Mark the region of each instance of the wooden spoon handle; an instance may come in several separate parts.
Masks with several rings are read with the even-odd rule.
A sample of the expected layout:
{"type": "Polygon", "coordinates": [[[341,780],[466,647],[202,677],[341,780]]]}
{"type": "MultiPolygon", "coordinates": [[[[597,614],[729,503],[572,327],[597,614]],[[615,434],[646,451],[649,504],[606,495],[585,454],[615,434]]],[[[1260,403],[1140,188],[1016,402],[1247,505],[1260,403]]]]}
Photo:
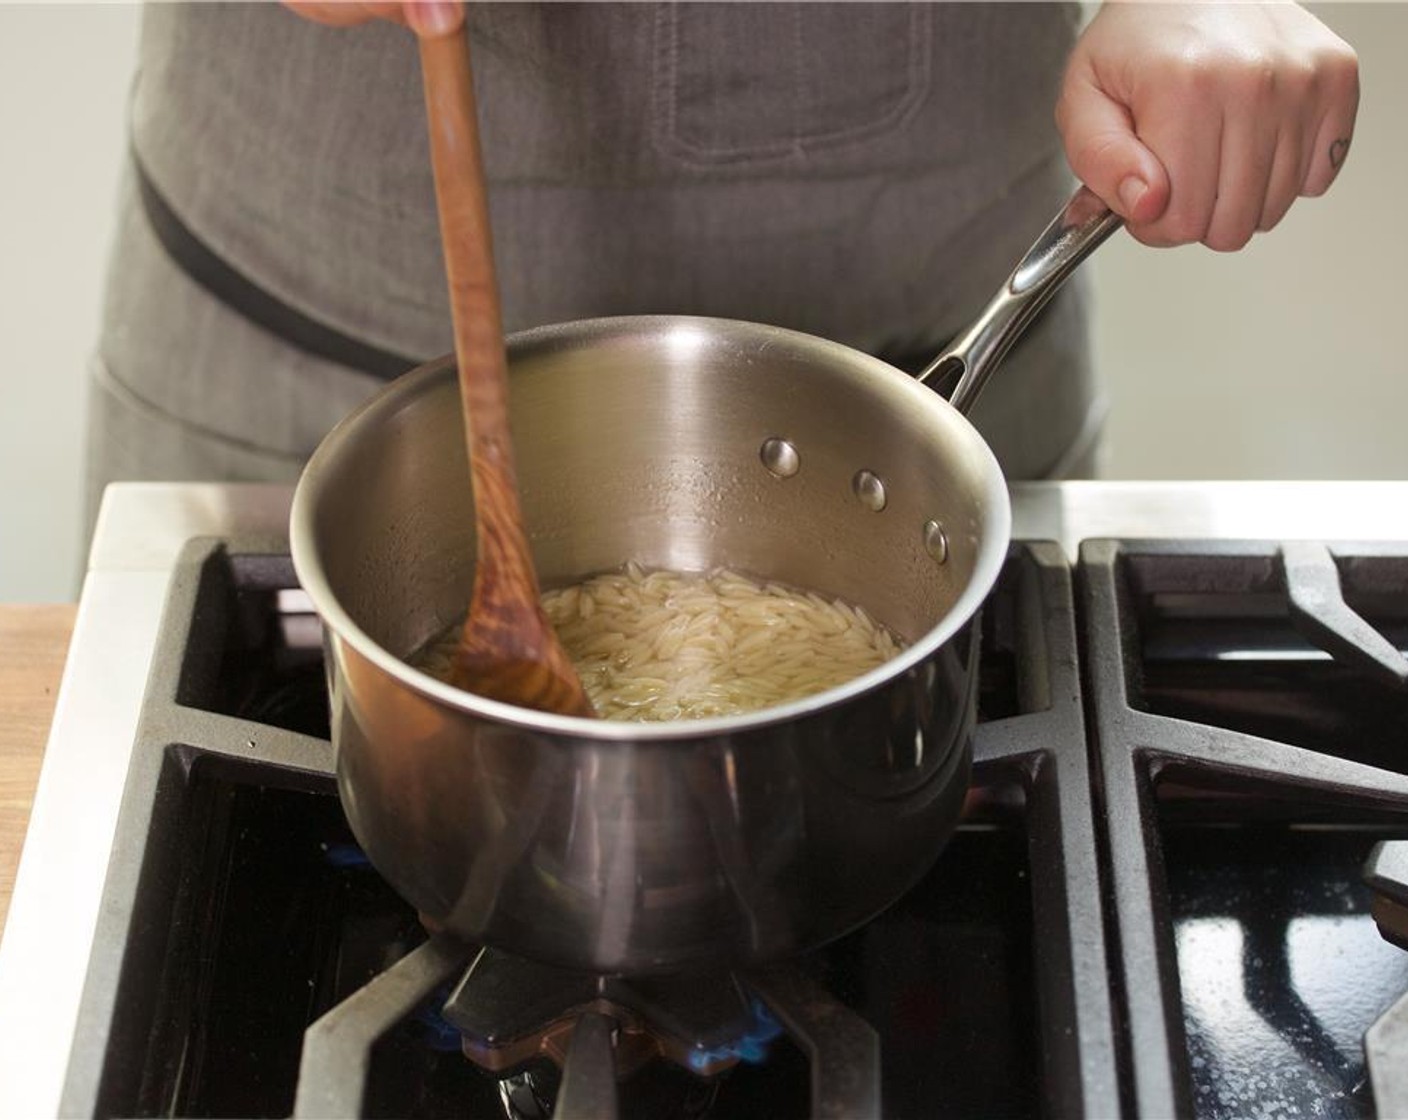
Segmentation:
{"type": "MultiPolygon", "coordinates": [[[[487,541],[495,553],[529,554],[523,537],[509,426],[506,359],[477,124],[473,85],[467,41],[462,32],[437,38],[420,38],[435,184],[438,201],[465,423],[481,531],[486,514],[496,519],[499,532],[515,539],[487,541]],[[491,493],[480,495],[482,485],[493,487],[491,493]]],[[[536,578],[530,569],[525,575],[537,595],[536,578]]]]}
{"type": "Polygon", "coordinates": [[[432,161],[446,267],[476,517],[477,553],[472,600],[456,659],[455,684],[495,699],[560,713],[589,716],[594,712],[576,673],[543,611],[519,501],[508,413],[507,365],[479,140],[467,37],[460,30],[447,36],[419,38],[432,161]]]}

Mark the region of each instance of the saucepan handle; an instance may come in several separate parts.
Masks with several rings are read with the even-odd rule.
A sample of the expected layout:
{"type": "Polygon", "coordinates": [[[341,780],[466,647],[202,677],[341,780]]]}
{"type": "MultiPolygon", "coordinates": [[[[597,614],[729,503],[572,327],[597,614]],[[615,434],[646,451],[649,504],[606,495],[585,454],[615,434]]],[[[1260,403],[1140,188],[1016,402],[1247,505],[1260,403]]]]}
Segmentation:
{"type": "Polygon", "coordinates": [[[1122,224],[1122,219],[1110,210],[1089,188],[1081,186],[1047,227],[973,324],[919,374],[919,380],[940,391],[957,382],[948,400],[958,411],[967,414],[1001,360],[1043,307],[1081,262],[1122,224]]]}

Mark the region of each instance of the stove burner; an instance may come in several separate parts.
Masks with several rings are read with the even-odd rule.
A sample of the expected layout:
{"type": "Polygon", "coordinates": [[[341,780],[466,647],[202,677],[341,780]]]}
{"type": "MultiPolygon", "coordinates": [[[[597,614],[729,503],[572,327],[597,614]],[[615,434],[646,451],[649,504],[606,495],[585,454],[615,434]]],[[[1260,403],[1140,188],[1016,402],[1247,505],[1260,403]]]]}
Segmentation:
{"type": "MultiPolygon", "coordinates": [[[[701,988],[676,980],[591,979],[590,989],[580,984],[584,977],[483,950],[446,1008],[454,1023],[476,1029],[503,1010],[523,1021],[526,1009],[544,1006],[562,981],[596,997],[547,1031],[534,1033],[532,1046],[485,1046],[488,1062],[504,1059],[501,1071],[522,1065],[547,1048],[561,1053],[562,1077],[552,1115],[564,1118],[582,1116],[605,1119],[618,1115],[617,1084],[642,1054],[623,1052],[623,1038],[661,1033],[659,1027],[648,1030],[639,1018],[652,1006],[675,1025],[688,1019],[694,996],[705,996],[696,1024],[707,1039],[750,1018],[754,1032],[774,1014],[781,1029],[804,1051],[809,1061],[813,1115],[866,1119],[880,1116],[879,1037],[865,1022],[793,966],[728,979],[745,1017],[732,1016],[731,998],[706,995],[709,978],[700,978],[701,988]],[[631,1000],[629,1030],[616,1017],[622,1000],[631,1000]],[[493,1006],[478,1007],[476,998],[489,992],[493,1006]],[[751,1008],[760,1000],[771,1012],[755,1016],[751,1008]],[[743,1000],[744,988],[755,994],[756,1000],[743,1000]]],[[[434,938],[419,947],[314,1023],[306,1032],[298,1078],[294,1117],[351,1116],[361,1112],[373,1048],[377,1041],[463,966],[472,950],[447,938],[434,938]]],[[[511,1115],[537,1115],[541,1103],[535,1083],[510,1079],[502,1089],[511,1115]]],[[[712,1049],[744,1049],[751,1045],[735,1037],[734,1043],[712,1049]]]]}
{"type": "Polygon", "coordinates": [[[486,949],[479,954],[445,1007],[444,1016],[464,1033],[464,1054],[489,1072],[512,1073],[541,1054],[562,1066],[579,1017],[591,1012],[610,1021],[617,1075],[624,1078],[658,1056],[707,1078],[744,1060],[760,1062],[783,1029],[761,1001],[747,995],[732,973],[625,979],[595,976],[556,968],[486,949]]]}

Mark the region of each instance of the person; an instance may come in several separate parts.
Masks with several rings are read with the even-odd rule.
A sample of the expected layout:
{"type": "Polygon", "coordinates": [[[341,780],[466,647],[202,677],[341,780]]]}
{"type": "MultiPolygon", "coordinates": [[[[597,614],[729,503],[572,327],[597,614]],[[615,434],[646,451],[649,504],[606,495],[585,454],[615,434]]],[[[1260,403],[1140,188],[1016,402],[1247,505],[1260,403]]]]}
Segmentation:
{"type": "MultiPolygon", "coordinates": [[[[1235,250],[1280,221],[1297,197],[1324,193],[1345,163],[1358,104],[1357,60],[1350,47],[1294,3],[1107,3],[1082,30],[1078,4],[496,4],[291,2],[285,5],[155,4],[145,11],[131,106],[131,164],[122,194],[104,320],[91,375],[89,506],[109,479],[292,480],[328,428],[391,377],[452,347],[415,42],[409,33],[470,35],[506,330],[606,314],[691,313],[766,321],[835,339],[915,370],[975,314],[1069,192],[1073,170],[1149,245],[1235,250]]],[[[1011,479],[1075,477],[1093,470],[1105,406],[1086,342],[1086,292],[1075,281],[1053,302],[980,399],[973,417],[1011,479]]]]}

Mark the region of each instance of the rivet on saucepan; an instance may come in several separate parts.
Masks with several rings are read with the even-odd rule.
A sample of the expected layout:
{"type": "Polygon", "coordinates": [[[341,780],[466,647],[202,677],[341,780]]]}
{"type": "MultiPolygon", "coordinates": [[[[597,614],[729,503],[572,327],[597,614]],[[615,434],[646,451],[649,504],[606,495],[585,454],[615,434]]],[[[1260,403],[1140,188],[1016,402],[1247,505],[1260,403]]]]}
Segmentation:
{"type": "Polygon", "coordinates": [[[887,497],[883,481],[869,469],[860,469],[852,479],[852,489],[858,501],[866,508],[874,512],[881,512],[887,504],[887,497]]]}
{"type": "Polygon", "coordinates": [[[768,471],[778,478],[787,478],[797,474],[800,468],[800,459],[796,448],[787,440],[777,437],[770,437],[763,442],[760,451],[760,459],[768,471]]]}
{"type": "Polygon", "coordinates": [[[923,525],[923,539],[926,550],[937,563],[942,564],[946,562],[949,552],[949,548],[946,533],[941,523],[931,519],[923,525]]]}

